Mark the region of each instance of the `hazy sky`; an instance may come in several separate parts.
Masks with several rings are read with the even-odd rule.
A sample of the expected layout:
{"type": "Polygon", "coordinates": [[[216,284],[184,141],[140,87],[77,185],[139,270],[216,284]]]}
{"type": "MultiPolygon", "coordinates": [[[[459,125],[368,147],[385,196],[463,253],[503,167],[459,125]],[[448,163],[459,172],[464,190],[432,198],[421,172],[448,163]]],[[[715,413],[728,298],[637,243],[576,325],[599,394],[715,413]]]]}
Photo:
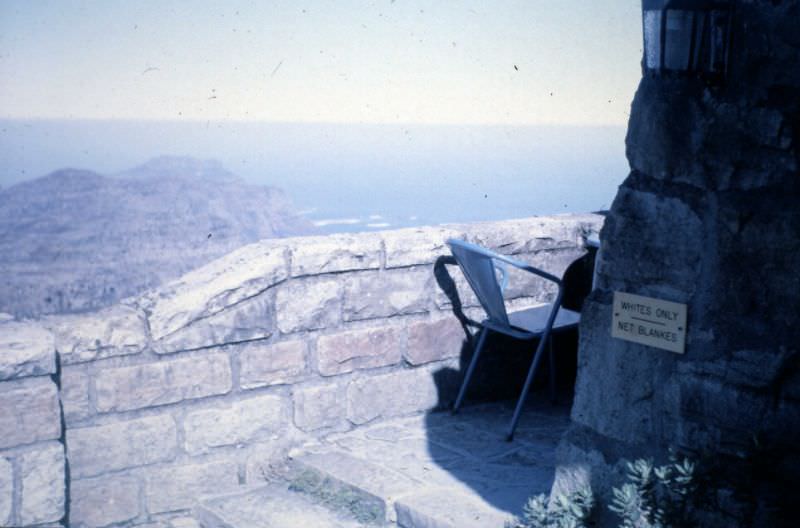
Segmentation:
{"type": "Polygon", "coordinates": [[[78,1],[1,0],[0,5],[0,118],[125,118],[129,119],[256,120],[295,122],[398,123],[626,124],[633,94],[640,77],[641,37],[641,0],[440,0],[222,1],[116,0],[78,1]]]}

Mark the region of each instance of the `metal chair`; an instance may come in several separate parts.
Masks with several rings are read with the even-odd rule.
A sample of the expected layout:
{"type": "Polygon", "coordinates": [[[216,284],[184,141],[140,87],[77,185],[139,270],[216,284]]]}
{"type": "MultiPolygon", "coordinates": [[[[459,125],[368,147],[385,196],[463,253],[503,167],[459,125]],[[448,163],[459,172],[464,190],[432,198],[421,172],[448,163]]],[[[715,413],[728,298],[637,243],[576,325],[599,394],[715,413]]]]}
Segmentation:
{"type": "MultiPolygon", "coordinates": [[[[488,317],[480,323],[481,327],[476,347],[453,408],[453,414],[458,411],[489,332],[493,331],[523,340],[540,339],[530,368],[514,412],[507,436],[508,441],[512,440],[522,409],[545,348],[553,332],[574,328],[580,323],[580,313],[561,307],[564,291],[562,279],[525,263],[458,239],[448,239],[448,244],[454,257],[488,317]],[[508,265],[536,275],[557,285],[558,291],[554,302],[515,312],[507,313],[504,301],[503,292],[508,280],[508,265]]],[[[549,352],[551,397],[555,395],[555,374],[554,353],[551,345],[549,352]]]]}

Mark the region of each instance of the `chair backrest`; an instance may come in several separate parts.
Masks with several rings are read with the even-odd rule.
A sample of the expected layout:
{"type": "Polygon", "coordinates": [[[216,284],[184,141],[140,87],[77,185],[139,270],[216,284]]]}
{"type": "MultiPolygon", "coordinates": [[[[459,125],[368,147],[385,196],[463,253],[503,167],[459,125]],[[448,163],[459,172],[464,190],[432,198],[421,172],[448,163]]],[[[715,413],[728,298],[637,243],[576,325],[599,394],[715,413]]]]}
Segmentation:
{"type": "Polygon", "coordinates": [[[446,242],[450,247],[453,255],[478,299],[491,321],[509,327],[509,322],[503,298],[502,288],[497,279],[497,272],[499,268],[504,284],[508,276],[504,267],[498,266],[491,252],[479,246],[460,240],[451,239],[446,242]]]}

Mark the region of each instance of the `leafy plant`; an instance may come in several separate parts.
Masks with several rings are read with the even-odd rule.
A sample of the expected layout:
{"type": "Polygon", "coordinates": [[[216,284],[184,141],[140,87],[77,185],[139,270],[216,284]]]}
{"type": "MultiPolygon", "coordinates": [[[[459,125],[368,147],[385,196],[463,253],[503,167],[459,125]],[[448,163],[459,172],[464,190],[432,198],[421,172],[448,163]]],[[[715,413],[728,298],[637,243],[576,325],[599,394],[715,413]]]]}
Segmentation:
{"type": "Polygon", "coordinates": [[[586,522],[590,519],[595,503],[591,488],[586,487],[566,495],[557,495],[548,508],[548,500],[547,495],[541,494],[530,498],[523,509],[523,517],[506,524],[506,528],[586,528],[586,522]]]}
{"type": "MultiPolygon", "coordinates": [[[[670,464],[656,467],[651,460],[641,459],[626,464],[626,482],[620,487],[612,488],[613,499],[608,508],[621,517],[620,528],[675,528],[689,525],[688,504],[695,490],[695,464],[687,459],[680,460],[673,454],[670,458],[670,464]]],[[[547,495],[541,494],[530,498],[523,509],[523,517],[506,524],[506,528],[586,528],[591,521],[595,506],[595,500],[591,488],[586,487],[566,495],[558,495],[549,504],[547,495]]]]}

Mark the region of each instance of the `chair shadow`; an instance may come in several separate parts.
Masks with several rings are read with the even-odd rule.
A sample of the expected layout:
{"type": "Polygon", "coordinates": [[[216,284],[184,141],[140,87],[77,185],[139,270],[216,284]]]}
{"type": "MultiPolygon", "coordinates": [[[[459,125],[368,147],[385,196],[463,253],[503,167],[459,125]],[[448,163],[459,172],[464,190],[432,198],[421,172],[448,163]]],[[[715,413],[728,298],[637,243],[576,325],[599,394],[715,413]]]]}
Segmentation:
{"type": "MultiPolygon", "coordinates": [[[[560,333],[554,343],[559,364],[558,403],[552,405],[547,387],[547,364],[540,366],[513,442],[507,442],[505,437],[516,401],[520,393],[538,341],[519,341],[494,333],[490,335],[467,392],[465,404],[456,416],[450,412],[468,364],[471,359],[480,323],[467,317],[455,283],[447,268],[457,264],[452,256],[441,256],[434,263],[434,275],[438,285],[450,301],[452,312],[462,326],[464,336],[459,357],[459,368],[442,368],[433,374],[438,393],[438,407],[425,415],[425,425],[429,456],[450,478],[451,485],[468,489],[496,510],[519,516],[528,496],[549,492],[554,474],[555,450],[562,433],[568,427],[576,367],[577,345],[577,330],[560,333]]],[[[565,296],[565,305],[571,309],[580,309],[582,298],[591,288],[591,271],[594,259],[591,254],[591,261],[576,260],[572,286],[565,296]],[[588,269],[589,285],[580,277],[586,277],[588,269]]],[[[565,282],[570,274],[569,269],[565,274],[565,282]]]]}

